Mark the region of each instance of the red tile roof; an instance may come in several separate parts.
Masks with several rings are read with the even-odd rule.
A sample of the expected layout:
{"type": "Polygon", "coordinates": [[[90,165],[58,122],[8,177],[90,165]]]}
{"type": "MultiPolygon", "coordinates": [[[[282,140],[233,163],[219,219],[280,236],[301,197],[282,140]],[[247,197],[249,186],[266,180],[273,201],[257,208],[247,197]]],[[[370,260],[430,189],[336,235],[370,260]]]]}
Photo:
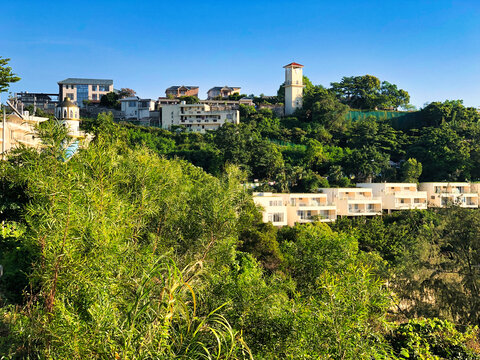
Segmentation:
{"type": "Polygon", "coordinates": [[[298,63],[294,62],[291,63],[286,65],[285,64],[284,68],[287,67],[291,67],[289,66],[296,67],[304,67],[304,66],[298,63]]]}

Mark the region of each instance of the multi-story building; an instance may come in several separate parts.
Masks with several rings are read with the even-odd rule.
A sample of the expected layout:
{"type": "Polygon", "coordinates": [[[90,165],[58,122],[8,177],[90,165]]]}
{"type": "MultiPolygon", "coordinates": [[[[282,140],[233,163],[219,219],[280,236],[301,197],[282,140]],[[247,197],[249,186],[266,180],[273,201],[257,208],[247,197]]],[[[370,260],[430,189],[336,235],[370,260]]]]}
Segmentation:
{"type": "Polygon", "coordinates": [[[167,97],[172,96],[176,98],[176,97],[187,96],[194,96],[198,97],[199,87],[197,86],[187,86],[181,85],[183,86],[172,86],[166,89],[165,92],[167,97]]]}
{"type": "Polygon", "coordinates": [[[214,99],[219,97],[224,98],[229,98],[227,97],[236,93],[239,94],[241,89],[240,87],[233,87],[225,86],[223,87],[214,87],[207,91],[208,98],[209,100],[214,99]]]}
{"type": "Polygon", "coordinates": [[[262,215],[264,223],[270,222],[276,226],[283,226],[288,225],[287,218],[287,208],[286,203],[284,200],[284,194],[273,194],[269,192],[265,192],[261,193],[253,193],[253,199],[256,205],[259,205],[262,209],[262,215]]]}
{"type": "Polygon", "coordinates": [[[6,117],[6,122],[0,121],[0,139],[2,160],[7,152],[22,144],[28,147],[39,148],[41,144],[40,139],[35,134],[35,126],[48,119],[48,118],[33,116],[26,111],[21,112],[12,107],[15,111],[6,117]]]}
{"type": "Polygon", "coordinates": [[[121,104],[121,111],[123,112],[126,119],[136,119],[138,120],[150,117],[150,112],[155,110],[155,101],[148,99],[141,99],[135,96],[136,97],[130,97],[119,100],[121,104]]]}
{"type": "Polygon", "coordinates": [[[390,213],[393,210],[423,209],[427,209],[427,191],[417,191],[417,184],[413,183],[359,183],[356,187],[364,188],[368,188],[372,189],[373,196],[380,197],[382,200],[382,208],[390,213]]]}
{"type": "Polygon", "coordinates": [[[59,88],[59,98],[63,100],[66,96],[80,107],[84,107],[84,101],[100,101],[101,97],[106,94],[114,91],[113,86],[113,80],[105,79],[91,79],[73,78],[69,78],[58,82],[59,88]]]}
{"type": "Polygon", "coordinates": [[[479,195],[477,191],[471,189],[471,185],[466,182],[426,182],[419,185],[420,190],[427,191],[428,205],[432,207],[444,207],[450,205],[455,205],[467,208],[477,208],[479,203],[478,204],[479,195]]]}
{"type": "Polygon", "coordinates": [[[337,211],[337,215],[342,216],[373,216],[382,214],[382,199],[379,197],[374,197],[373,194],[372,189],[366,188],[322,188],[318,191],[327,195],[328,202],[336,204],[337,211]]]}
{"type": "Polygon", "coordinates": [[[273,194],[268,192],[262,193],[255,193],[253,198],[255,203],[263,208],[263,222],[271,222],[276,226],[282,226],[287,225],[292,226],[296,223],[304,223],[317,221],[324,222],[331,222],[336,220],[337,213],[335,205],[327,202],[327,195],[318,193],[273,194]]]}
{"type": "Polygon", "coordinates": [[[183,100],[180,104],[166,105],[162,106],[161,110],[162,128],[166,129],[170,129],[174,126],[184,126],[188,131],[204,132],[208,130],[215,130],[217,129],[227,122],[235,124],[239,124],[240,115],[238,110],[212,110],[210,106],[206,104],[186,104],[183,100]]]}
{"type": "Polygon", "coordinates": [[[302,107],[303,101],[303,65],[293,62],[289,64],[284,66],[285,70],[285,81],[284,85],[285,91],[285,115],[287,116],[293,114],[295,110],[302,107]]]}
{"type": "MultiPolygon", "coordinates": [[[[253,100],[250,98],[243,98],[239,100],[223,100],[225,99],[219,100],[199,100],[199,104],[205,104],[210,106],[211,110],[238,110],[241,104],[249,106],[254,106],[253,100]]],[[[163,107],[165,105],[172,105],[179,104],[182,100],[175,98],[171,98],[159,97],[156,102],[156,107],[159,108],[163,107]]]]}
{"type": "Polygon", "coordinates": [[[303,223],[315,221],[328,222],[336,221],[337,211],[336,205],[328,202],[327,194],[317,193],[294,193],[292,194],[286,194],[288,199],[287,212],[287,221],[288,225],[292,226],[296,223],[303,223]]]}
{"type": "Polygon", "coordinates": [[[15,93],[14,101],[20,103],[24,108],[27,106],[32,106],[37,109],[41,109],[45,111],[54,111],[55,107],[58,103],[59,94],[49,93],[36,93],[24,92],[15,93]]]}

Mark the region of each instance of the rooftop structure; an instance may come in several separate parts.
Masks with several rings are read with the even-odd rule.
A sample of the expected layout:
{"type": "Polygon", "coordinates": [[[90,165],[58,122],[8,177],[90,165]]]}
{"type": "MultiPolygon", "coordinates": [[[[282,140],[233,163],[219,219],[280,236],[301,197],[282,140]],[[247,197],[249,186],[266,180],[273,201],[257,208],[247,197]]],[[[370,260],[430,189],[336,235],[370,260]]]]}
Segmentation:
{"type": "Polygon", "coordinates": [[[187,96],[194,96],[198,97],[199,87],[197,86],[187,86],[184,85],[180,86],[172,86],[166,89],[165,92],[167,97],[172,96],[178,98],[176,97],[187,96]]]}
{"type": "Polygon", "coordinates": [[[106,94],[113,91],[113,80],[107,79],[94,79],[72,78],[68,78],[58,82],[59,88],[59,98],[63,99],[67,96],[71,101],[76,103],[80,107],[84,107],[84,101],[91,101],[96,102],[100,101],[101,97],[106,94]]]}
{"type": "Polygon", "coordinates": [[[214,99],[219,97],[224,98],[229,98],[227,97],[236,93],[239,94],[241,89],[240,87],[233,87],[225,86],[223,87],[214,87],[209,90],[208,89],[207,95],[208,95],[207,99],[214,99]]]}
{"type": "Polygon", "coordinates": [[[38,93],[24,92],[15,93],[14,101],[18,102],[20,106],[24,108],[28,106],[32,106],[36,109],[41,109],[45,111],[52,111],[54,110],[59,98],[58,94],[50,93],[38,93]]]}

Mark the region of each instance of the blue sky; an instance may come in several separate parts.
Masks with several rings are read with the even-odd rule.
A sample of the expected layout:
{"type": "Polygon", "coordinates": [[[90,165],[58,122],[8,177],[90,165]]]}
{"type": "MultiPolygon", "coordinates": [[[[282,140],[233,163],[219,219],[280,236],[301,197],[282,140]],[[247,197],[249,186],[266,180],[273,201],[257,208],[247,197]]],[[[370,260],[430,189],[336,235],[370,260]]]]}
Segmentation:
{"type": "Polygon", "coordinates": [[[286,1],[282,0],[232,1],[97,1],[23,1],[2,3],[2,20],[0,30],[0,56],[11,58],[11,66],[23,80],[11,86],[11,91],[58,92],[57,81],[69,77],[112,78],[116,88],[129,87],[137,91],[139,96],[155,98],[164,95],[165,88],[172,85],[200,85],[200,97],[204,98],[209,87],[227,85],[243,87],[241,92],[274,95],[284,76],[282,66],[292,61],[305,64],[304,73],[316,84],[328,85],[344,76],[371,74],[395,84],[409,92],[413,104],[420,107],[426,102],[449,99],[463,99],[467,106],[480,106],[480,1],[412,0],[286,1]]]}

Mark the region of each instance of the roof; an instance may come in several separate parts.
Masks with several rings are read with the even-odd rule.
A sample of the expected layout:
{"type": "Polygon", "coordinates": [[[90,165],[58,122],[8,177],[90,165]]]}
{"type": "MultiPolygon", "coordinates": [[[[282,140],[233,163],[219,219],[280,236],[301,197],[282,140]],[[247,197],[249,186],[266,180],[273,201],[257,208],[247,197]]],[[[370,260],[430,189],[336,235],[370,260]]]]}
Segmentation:
{"type": "Polygon", "coordinates": [[[167,91],[170,90],[178,90],[178,89],[183,87],[189,90],[193,89],[197,89],[199,87],[197,86],[187,86],[184,85],[180,86],[172,86],[166,89],[167,91]]]}
{"type": "Polygon", "coordinates": [[[242,89],[239,87],[233,87],[225,86],[223,87],[214,87],[208,90],[208,92],[213,90],[214,91],[219,91],[225,89],[227,89],[231,91],[242,89]]]}
{"type": "Polygon", "coordinates": [[[284,68],[289,67],[304,67],[304,66],[298,63],[294,62],[291,63],[286,65],[285,64],[284,68]]]}
{"type": "Polygon", "coordinates": [[[77,107],[77,105],[76,105],[72,102],[70,98],[66,97],[65,97],[63,101],[58,104],[58,107],[77,107]]]}
{"type": "Polygon", "coordinates": [[[68,78],[66,79],[58,82],[59,85],[107,85],[113,85],[113,80],[109,79],[95,79],[75,78],[68,78]]]}

